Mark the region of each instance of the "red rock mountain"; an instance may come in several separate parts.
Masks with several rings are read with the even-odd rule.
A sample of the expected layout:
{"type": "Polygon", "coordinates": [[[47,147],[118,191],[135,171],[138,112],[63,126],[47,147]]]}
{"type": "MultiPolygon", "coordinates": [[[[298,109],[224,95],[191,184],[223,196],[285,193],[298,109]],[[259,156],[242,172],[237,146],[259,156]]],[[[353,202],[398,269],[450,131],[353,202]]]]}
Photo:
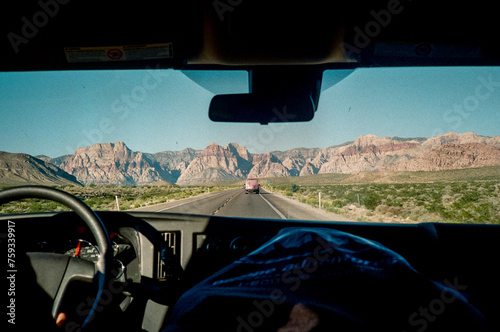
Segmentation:
{"type": "Polygon", "coordinates": [[[176,183],[180,185],[186,185],[213,181],[238,180],[246,178],[252,166],[251,160],[251,156],[247,149],[234,143],[230,143],[225,147],[213,143],[203,150],[199,156],[192,160],[188,167],[182,173],[176,183]]]}
{"type": "Polygon", "coordinates": [[[103,185],[110,184],[124,185],[145,184],[162,180],[161,176],[154,168],[144,154],[134,152],[127,148],[122,141],[117,143],[106,143],[89,146],[85,148],[78,148],[74,155],[68,158],[62,162],[61,167],[67,172],[75,176],[85,184],[103,185]]]}
{"type": "MultiPolygon", "coordinates": [[[[172,169],[168,168],[156,159],[153,155],[145,153],[132,151],[122,142],[110,143],[97,144],[83,148],[78,148],[75,154],[65,159],[59,166],[70,174],[76,176],[82,183],[86,184],[107,185],[105,184],[122,185],[143,185],[161,181],[176,182],[177,178],[174,173],[181,173],[183,158],[178,159],[179,163],[172,169]]],[[[191,160],[192,154],[188,151],[186,159],[191,160]]]]}
{"type": "Polygon", "coordinates": [[[20,153],[9,153],[0,151],[0,186],[13,186],[30,184],[51,185],[81,185],[74,176],[67,173],[58,167],[48,162],[38,158],[33,157],[29,155],[20,153]]]}
{"type": "Polygon", "coordinates": [[[422,156],[386,167],[385,170],[392,171],[431,171],[452,169],[473,168],[500,165],[500,148],[480,143],[467,143],[461,144],[453,143],[449,143],[441,146],[437,146],[426,152],[422,156]]]}
{"type": "Polygon", "coordinates": [[[494,165],[500,165],[500,161],[497,157],[497,151],[500,146],[500,136],[486,137],[471,133],[458,134],[454,133],[447,133],[427,139],[421,138],[409,139],[382,137],[380,138],[374,135],[361,135],[353,142],[322,149],[297,148],[286,151],[274,151],[269,153],[250,155],[246,149],[233,143],[224,148],[213,143],[202,152],[199,157],[194,159],[179,179],[178,184],[190,184],[218,180],[228,180],[243,179],[247,177],[283,177],[327,173],[354,173],[366,171],[393,170],[437,170],[455,168],[480,167],[494,165]],[[253,164],[241,162],[242,159],[253,164]],[[454,143],[453,147],[447,143],[454,143]]]}
{"type": "Polygon", "coordinates": [[[255,163],[248,176],[249,178],[270,177],[285,177],[291,175],[288,168],[284,166],[282,162],[274,155],[271,153],[267,153],[265,154],[259,155],[254,158],[255,163]]]}
{"type": "MultiPolygon", "coordinates": [[[[324,173],[353,173],[369,171],[427,171],[500,165],[500,136],[486,137],[471,132],[463,134],[447,133],[426,139],[422,138],[406,139],[400,138],[378,137],[374,135],[361,135],[355,141],[326,148],[297,148],[286,151],[277,151],[261,154],[251,154],[246,148],[235,143],[231,143],[223,147],[214,142],[202,151],[190,149],[175,152],[169,151],[152,154],[131,151],[123,142],[98,144],[79,149],[72,155],[56,158],[40,157],[46,162],[51,162],[84,184],[142,185],[163,181],[184,185],[188,185],[214,181],[241,180],[250,177],[277,177],[300,176],[324,173]]],[[[0,179],[10,177],[12,172],[0,163],[0,179]]]]}
{"type": "Polygon", "coordinates": [[[362,135],[352,143],[346,146],[330,148],[325,149],[322,160],[316,160],[315,165],[319,169],[317,173],[354,173],[364,171],[376,171],[387,165],[410,159],[422,153],[421,145],[418,141],[414,140],[401,141],[387,137],[378,138],[376,135],[362,135]]]}
{"type": "Polygon", "coordinates": [[[465,143],[481,143],[486,145],[490,145],[500,147],[500,136],[489,137],[485,136],[480,136],[473,132],[467,132],[462,134],[458,134],[453,132],[449,132],[441,135],[433,136],[422,143],[423,147],[430,148],[450,143],[464,144],[465,143]]]}

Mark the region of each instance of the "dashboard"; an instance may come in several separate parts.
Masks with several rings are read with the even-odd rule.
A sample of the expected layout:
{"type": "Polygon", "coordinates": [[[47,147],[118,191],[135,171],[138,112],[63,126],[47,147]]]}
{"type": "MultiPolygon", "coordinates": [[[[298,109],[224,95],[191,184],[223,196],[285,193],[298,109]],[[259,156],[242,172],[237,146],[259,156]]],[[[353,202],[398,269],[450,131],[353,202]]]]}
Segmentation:
{"type": "MultiPolygon", "coordinates": [[[[180,296],[199,282],[230,263],[258,248],[285,227],[316,227],[333,228],[377,241],[405,257],[413,267],[435,280],[459,280],[468,286],[468,295],[475,305],[482,310],[493,314],[500,309],[498,305],[491,305],[491,294],[500,294],[500,287],[495,279],[496,266],[490,262],[500,253],[500,227],[484,225],[426,224],[396,225],[337,222],[318,222],[286,220],[273,220],[146,212],[97,212],[105,225],[113,245],[113,282],[119,285],[113,288],[123,290],[117,301],[118,315],[115,319],[128,329],[135,324],[138,330],[157,331],[165,324],[169,310],[180,296]]],[[[83,222],[72,212],[61,212],[8,216],[3,215],[0,219],[15,220],[20,247],[27,251],[54,252],[94,262],[100,253],[90,232],[83,222]]]]}
{"type": "MultiPolygon", "coordinates": [[[[26,219],[18,223],[20,229],[18,233],[22,234],[21,240],[26,248],[22,249],[27,252],[44,252],[62,254],[77,258],[91,262],[97,262],[101,253],[92,234],[86,225],[73,213],[64,213],[60,214],[43,214],[35,217],[21,218],[26,219]]],[[[137,234],[132,228],[122,227],[111,228],[107,230],[111,240],[113,253],[113,261],[112,270],[114,279],[118,281],[124,281],[128,278],[138,281],[140,280],[139,263],[137,239],[137,234]]],[[[9,220],[15,220],[18,216],[11,216],[9,220]]]]}

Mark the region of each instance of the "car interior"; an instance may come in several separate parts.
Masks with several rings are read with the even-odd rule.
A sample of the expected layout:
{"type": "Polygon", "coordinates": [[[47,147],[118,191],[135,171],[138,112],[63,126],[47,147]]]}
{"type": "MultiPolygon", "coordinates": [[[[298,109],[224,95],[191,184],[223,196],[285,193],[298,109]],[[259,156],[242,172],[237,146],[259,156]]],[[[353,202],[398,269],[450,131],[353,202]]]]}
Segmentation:
{"type": "MultiPolygon", "coordinates": [[[[205,281],[220,273],[249,273],[258,263],[241,272],[234,264],[270,241],[277,241],[276,235],[287,229],[343,232],[381,245],[405,259],[411,267],[407,270],[460,292],[459,300],[448,305],[447,291],[440,288],[425,303],[411,300],[423,286],[388,275],[387,293],[380,291],[377,299],[366,299],[377,286],[332,274],[320,289],[293,293],[295,301],[279,308],[285,311],[299,303],[318,303],[318,312],[328,311],[328,303],[337,297],[327,290],[330,282],[340,289],[344,280],[356,298],[349,314],[339,309],[323,328],[302,330],[355,331],[366,329],[404,331],[447,330],[469,327],[473,330],[499,331],[500,288],[497,264],[500,253],[500,226],[484,224],[434,223],[393,224],[358,222],[265,219],[209,216],[192,213],[159,213],[135,211],[93,211],[71,195],[52,188],[29,186],[0,191],[0,203],[27,198],[45,198],[67,205],[72,211],[0,216],[4,230],[14,221],[17,238],[17,271],[24,271],[17,281],[18,303],[18,325],[37,326],[42,330],[64,330],[189,331],[200,330],[276,331],[279,323],[264,324],[258,319],[264,317],[281,322],[284,314],[277,308],[267,315],[262,303],[253,301],[252,292],[260,300],[272,299],[278,285],[249,287],[247,296],[230,295],[230,288],[215,288],[213,294],[205,281]],[[475,310],[472,318],[460,311],[451,311],[456,302],[465,303],[475,310]],[[398,321],[396,310],[411,301],[409,315],[398,321]],[[70,249],[89,256],[87,260],[61,255],[70,249]],[[66,324],[60,329],[55,323],[60,312],[65,312],[66,324]],[[190,307],[193,291],[207,297],[190,307]],[[378,317],[357,315],[357,310],[370,312],[378,317]],[[446,320],[440,315],[444,311],[451,315],[446,320]],[[87,241],[98,245],[86,246],[87,241]]],[[[263,124],[286,121],[313,121],[321,93],[322,75],[325,70],[394,67],[499,66],[500,60],[495,3],[488,1],[462,2],[418,0],[332,1],[311,1],[305,2],[245,0],[154,1],[95,1],[42,0],[13,2],[2,13],[2,46],[0,54],[0,72],[117,70],[122,69],[195,71],[200,70],[247,71],[249,79],[249,94],[217,94],[202,115],[219,122],[253,122],[263,124]],[[278,105],[288,105],[288,118],[284,119],[269,111],[278,105]]],[[[273,250],[284,248],[277,242],[273,250]]]]}

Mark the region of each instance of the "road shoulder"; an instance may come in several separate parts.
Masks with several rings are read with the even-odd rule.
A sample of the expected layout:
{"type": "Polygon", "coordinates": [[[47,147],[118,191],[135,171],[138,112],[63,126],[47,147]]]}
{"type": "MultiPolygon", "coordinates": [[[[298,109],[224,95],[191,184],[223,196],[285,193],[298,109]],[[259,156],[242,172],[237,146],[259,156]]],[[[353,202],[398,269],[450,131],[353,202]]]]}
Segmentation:
{"type": "Polygon", "coordinates": [[[287,219],[306,220],[338,221],[355,221],[344,216],[315,208],[307,204],[289,198],[280,193],[272,193],[261,189],[261,194],[283,214],[287,219]]]}

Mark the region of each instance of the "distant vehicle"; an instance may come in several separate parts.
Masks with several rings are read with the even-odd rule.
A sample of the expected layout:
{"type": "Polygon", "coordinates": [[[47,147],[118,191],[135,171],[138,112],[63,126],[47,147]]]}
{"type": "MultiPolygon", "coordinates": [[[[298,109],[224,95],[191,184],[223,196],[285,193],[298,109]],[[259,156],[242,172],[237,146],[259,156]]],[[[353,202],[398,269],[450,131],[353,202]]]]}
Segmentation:
{"type": "Polygon", "coordinates": [[[245,193],[249,193],[252,192],[258,194],[259,194],[259,187],[258,180],[256,179],[248,179],[246,180],[245,189],[245,193]]]}

